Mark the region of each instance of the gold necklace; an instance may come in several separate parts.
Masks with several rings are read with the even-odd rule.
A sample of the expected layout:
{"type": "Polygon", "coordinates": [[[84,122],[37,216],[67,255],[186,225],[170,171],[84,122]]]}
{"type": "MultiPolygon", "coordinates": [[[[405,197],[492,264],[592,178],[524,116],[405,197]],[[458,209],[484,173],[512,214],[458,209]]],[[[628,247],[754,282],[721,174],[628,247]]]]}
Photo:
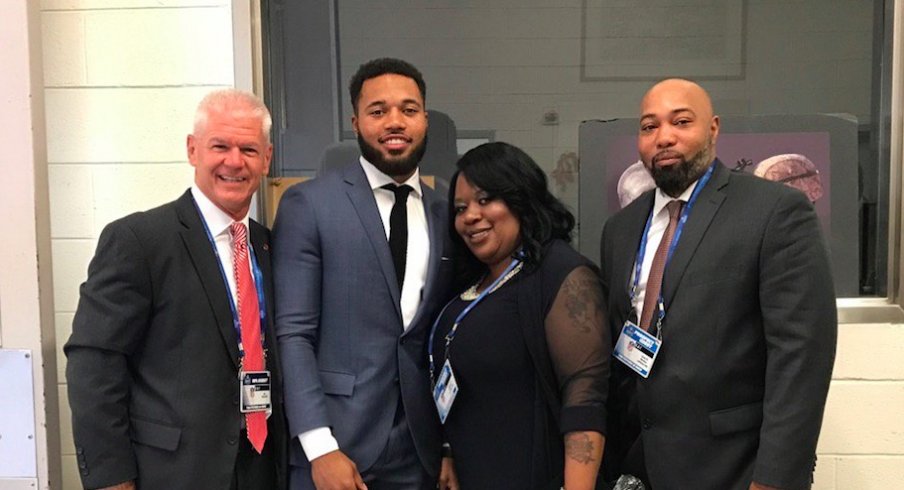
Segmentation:
{"type": "MultiPolygon", "coordinates": [[[[460,294],[460,298],[465,301],[474,301],[479,295],[478,288],[484,278],[482,277],[479,281],[460,294]]],[[[523,262],[519,262],[518,265],[505,275],[501,281],[487,294],[492,294],[513,277],[523,268],[523,262]]]]}

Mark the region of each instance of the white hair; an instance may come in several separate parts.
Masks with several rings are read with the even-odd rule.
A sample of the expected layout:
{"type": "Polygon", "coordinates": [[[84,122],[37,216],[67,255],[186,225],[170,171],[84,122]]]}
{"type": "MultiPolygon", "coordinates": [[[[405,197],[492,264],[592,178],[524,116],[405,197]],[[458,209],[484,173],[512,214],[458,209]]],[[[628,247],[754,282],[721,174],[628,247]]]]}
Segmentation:
{"type": "Polygon", "coordinates": [[[206,126],[208,117],[211,112],[221,112],[234,111],[243,112],[255,117],[259,117],[262,124],[262,135],[267,143],[270,144],[270,132],[272,125],[272,118],[268,109],[260,98],[249,92],[233,88],[227,88],[212,91],[205,96],[198,105],[195,115],[193,133],[197,135],[206,126]]]}

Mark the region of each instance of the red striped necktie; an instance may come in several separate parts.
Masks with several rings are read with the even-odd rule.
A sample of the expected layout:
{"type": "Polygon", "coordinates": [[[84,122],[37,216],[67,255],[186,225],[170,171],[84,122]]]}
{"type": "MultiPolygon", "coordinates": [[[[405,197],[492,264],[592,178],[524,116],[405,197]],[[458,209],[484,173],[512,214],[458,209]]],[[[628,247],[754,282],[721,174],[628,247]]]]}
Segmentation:
{"type": "MultiPolygon", "coordinates": [[[[260,309],[256,290],[252,277],[250,266],[248,249],[247,228],[243,223],[235,222],[231,225],[233,244],[233,269],[236,286],[237,308],[239,316],[241,335],[241,344],[245,355],[241,360],[241,368],[245,371],[261,371],[265,368],[261,336],[260,309]]],[[[266,413],[259,411],[246,413],[247,436],[251,444],[258,453],[262,452],[267,435],[266,413]]]]}

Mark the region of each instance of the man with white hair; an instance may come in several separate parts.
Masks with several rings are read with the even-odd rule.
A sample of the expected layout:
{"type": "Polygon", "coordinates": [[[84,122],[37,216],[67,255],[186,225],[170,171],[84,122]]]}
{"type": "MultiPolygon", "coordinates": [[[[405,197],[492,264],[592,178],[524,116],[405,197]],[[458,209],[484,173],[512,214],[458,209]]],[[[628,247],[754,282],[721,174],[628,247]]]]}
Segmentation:
{"type": "Polygon", "coordinates": [[[193,186],[174,202],[111,222],[103,231],[83,285],[71,336],[64,349],[68,358],[67,377],[78,468],[85,488],[165,488],[272,489],[285,487],[286,432],[281,403],[279,363],[272,327],[272,296],[269,231],[248,217],[252,196],[269,169],[272,151],[269,135],[271,120],[268,110],[256,96],[232,88],[209,93],[199,105],[192,134],[187,137],[187,157],[195,170],[193,186]]]}

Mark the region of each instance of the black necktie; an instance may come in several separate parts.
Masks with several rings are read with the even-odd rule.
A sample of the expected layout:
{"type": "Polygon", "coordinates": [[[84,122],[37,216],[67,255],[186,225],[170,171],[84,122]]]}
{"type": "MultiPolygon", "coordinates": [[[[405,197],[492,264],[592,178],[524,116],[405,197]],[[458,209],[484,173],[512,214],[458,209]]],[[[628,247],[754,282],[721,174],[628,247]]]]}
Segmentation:
{"type": "Polygon", "coordinates": [[[406,268],[408,237],[407,208],[407,200],[409,193],[414,189],[407,185],[403,185],[397,186],[393,184],[387,184],[381,187],[395,193],[395,201],[390,214],[390,227],[389,244],[394,263],[398,286],[401,294],[406,268]]]}

